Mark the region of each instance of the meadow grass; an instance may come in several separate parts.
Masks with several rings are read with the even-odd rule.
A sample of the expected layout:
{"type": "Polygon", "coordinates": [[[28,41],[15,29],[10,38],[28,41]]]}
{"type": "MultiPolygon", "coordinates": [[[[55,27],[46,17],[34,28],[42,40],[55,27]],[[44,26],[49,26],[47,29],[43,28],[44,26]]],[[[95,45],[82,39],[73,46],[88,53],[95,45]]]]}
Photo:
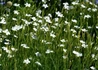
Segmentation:
{"type": "MultiPolygon", "coordinates": [[[[63,4],[65,5],[59,12],[55,5],[51,6],[51,9],[48,4],[48,6],[46,9],[45,6],[36,6],[37,5],[33,2],[27,2],[25,6],[24,7],[15,3],[14,3],[12,7],[11,6],[9,13],[6,9],[6,12],[3,14],[1,14],[0,19],[0,70],[97,70],[98,68],[98,21],[98,6],[95,4],[91,2],[77,2],[73,1],[71,5],[66,4],[68,3],[63,4]]],[[[45,3],[41,4],[43,5],[45,3]]]]}

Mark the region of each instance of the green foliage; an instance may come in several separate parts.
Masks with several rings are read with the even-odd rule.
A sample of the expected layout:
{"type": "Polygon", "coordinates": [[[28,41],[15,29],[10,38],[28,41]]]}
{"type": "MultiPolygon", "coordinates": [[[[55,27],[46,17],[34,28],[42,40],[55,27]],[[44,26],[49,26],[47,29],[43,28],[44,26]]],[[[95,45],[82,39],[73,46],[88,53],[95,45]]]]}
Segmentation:
{"type": "MultiPolygon", "coordinates": [[[[98,12],[97,8],[98,6],[92,3],[92,4],[88,2],[84,3],[80,2],[74,2],[77,4],[73,4],[73,2],[70,6],[71,9],[62,8],[61,10],[57,9],[57,5],[56,7],[55,4],[53,6],[46,8],[38,6],[33,2],[29,1],[31,2],[27,1],[28,4],[23,6],[14,6],[14,3],[13,5],[10,9],[10,11],[5,13],[3,12],[1,13],[3,13],[0,17],[0,70],[69,70],[67,69],[74,70],[88,70],[92,69],[93,70],[97,70],[98,68],[98,51],[97,53],[98,47],[98,16],[97,12],[98,12]]],[[[56,4],[58,3],[56,2],[55,2],[56,4]]],[[[69,8],[69,4],[68,7],[69,8]]]]}

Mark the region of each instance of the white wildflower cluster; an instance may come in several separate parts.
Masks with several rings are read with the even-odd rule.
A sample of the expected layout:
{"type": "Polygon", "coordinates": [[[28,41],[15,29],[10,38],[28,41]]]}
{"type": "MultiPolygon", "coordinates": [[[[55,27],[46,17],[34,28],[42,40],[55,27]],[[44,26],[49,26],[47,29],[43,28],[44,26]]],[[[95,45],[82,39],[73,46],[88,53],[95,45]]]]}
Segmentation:
{"type": "Polygon", "coordinates": [[[1,17],[0,20],[0,24],[6,24],[6,19],[3,17],[1,17]]]}
{"type": "Polygon", "coordinates": [[[54,38],[56,37],[55,33],[52,31],[51,30],[50,35],[53,39],[54,38]]]}
{"type": "Polygon", "coordinates": [[[6,57],[10,58],[14,57],[14,56],[13,52],[17,52],[15,51],[19,50],[13,47],[10,48],[12,49],[8,49],[8,47],[3,46],[2,49],[9,55],[6,57]]]}
{"type": "Polygon", "coordinates": [[[56,15],[59,17],[64,17],[62,13],[58,11],[57,10],[56,15]]]}
{"type": "Polygon", "coordinates": [[[66,1],[66,3],[63,3],[64,7],[64,9],[69,10],[69,5],[66,1]]]}
{"type": "Polygon", "coordinates": [[[88,46],[85,41],[81,40],[80,39],[80,43],[83,45],[80,45],[84,48],[87,48],[88,46]]]}

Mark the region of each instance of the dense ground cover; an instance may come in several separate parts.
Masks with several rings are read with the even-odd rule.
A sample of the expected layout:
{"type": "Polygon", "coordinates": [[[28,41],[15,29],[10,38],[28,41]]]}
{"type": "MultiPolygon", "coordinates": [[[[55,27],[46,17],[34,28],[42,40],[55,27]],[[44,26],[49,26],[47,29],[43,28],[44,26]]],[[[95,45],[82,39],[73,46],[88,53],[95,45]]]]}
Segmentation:
{"type": "Polygon", "coordinates": [[[58,10],[54,4],[50,9],[49,4],[45,4],[47,3],[43,2],[42,6],[35,6],[37,5],[33,2],[26,2],[24,6],[19,5],[21,4],[13,3],[13,6],[9,8],[3,7],[4,11],[1,13],[5,13],[0,16],[0,70],[91,70],[97,70],[98,68],[98,10],[98,6],[95,4],[91,2],[77,2],[73,1],[70,6],[68,3],[64,3],[64,7],[60,10],[58,10]]]}

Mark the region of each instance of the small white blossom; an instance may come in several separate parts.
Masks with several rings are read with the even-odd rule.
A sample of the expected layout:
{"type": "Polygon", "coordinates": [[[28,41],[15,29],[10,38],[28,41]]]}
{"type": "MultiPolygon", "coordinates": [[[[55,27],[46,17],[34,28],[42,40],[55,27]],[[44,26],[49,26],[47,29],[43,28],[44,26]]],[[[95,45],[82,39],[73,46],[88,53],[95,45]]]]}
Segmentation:
{"type": "Polygon", "coordinates": [[[28,64],[30,63],[30,60],[29,59],[25,59],[23,62],[23,63],[28,64]]]}
{"type": "Polygon", "coordinates": [[[36,61],[35,63],[40,66],[42,66],[42,64],[40,62],[36,61]]]}
{"type": "Polygon", "coordinates": [[[50,36],[54,38],[56,37],[56,35],[52,33],[50,33],[50,36]]]}
{"type": "Polygon", "coordinates": [[[42,55],[38,52],[36,52],[35,54],[36,56],[40,56],[42,55]]]}
{"type": "Polygon", "coordinates": [[[96,26],[96,29],[98,29],[98,26],[96,26]]]}
{"type": "Polygon", "coordinates": [[[63,50],[65,54],[67,50],[65,49],[63,49],[63,50]]]}
{"type": "Polygon", "coordinates": [[[95,70],[97,69],[93,66],[91,66],[90,68],[91,70],[95,70]]]}
{"type": "Polygon", "coordinates": [[[95,8],[93,8],[92,11],[95,12],[98,10],[95,8]]]}
{"type": "Polygon", "coordinates": [[[63,56],[63,59],[66,59],[67,57],[68,56],[63,56]]]}
{"type": "Polygon", "coordinates": [[[81,40],[80,39],[80,43],[85,44],[85,41],[81,40]]]}
{"type": "Polygon", "coordinates": [[[20,6],[20,4],[14,3],[13,6],[18,7],[20,6]]]}
{"type": "Polygon", "coordinates": [[[64,7],[64,9],[69,10],[69,5],[66,1],[66,3],[63,3],[64,7]]]}
{"type": "Polygon", "coordinates": [[[77,23],[77,20],[73,19],[72,18],[72,22],[77,23]]]}
{"type": "Polygon", "coordinates": [[[41,5],[45,8],[48,8],[48,5],[46,4],[41,5]]]}
{"type": "Polygon", "coordinates": [[[12,18],[12,20],[17,21],[17,18],[12,18]]]}
{"type": "Polygon", "coordinates": [[[29,17],[33,16],[31,14],[26,14],[25,16],[29,17]]]}
{"type": "Polygon", "coordinates": [[[91,8],[86,9],[89,11],[91,11],[91,8]]]}
{"type": "Polygon", "coordinates": [[[88,46],[89,45],[83,44],[82,43],[82,47],[87,48],[88,46]]]}
{"type": "Polygon", "coordinates": [[[60,41],[64,43],[65,41],[66,43],[65,39],[61,39],[60,41]]]}
{"type": "Polygon", "coordinates": [[[31,4],[27,3],[25,3],[25,7],[31,7],[31,4]]]}
{"type": "Polygon", "coordinates": [[[10,35],[10,33],[8,29],[3,30],[3,33],[7,34],[5,35],[10,35]]]}
{"type": "Polygon", "coordinates": [[[73,51],[73,55],[74,53],[77,57],[81,57],[82,55],[83,54],[76,51],[73,51]]]}
{"type": "Polygon", "coordinates": [[[45,22],[51,23],[52,23],[52,22],[49,16],[45,16],[44,19],[47,21],[45,22]]]}
{"type": "Polygon", "coordinates": [[[14,10],[14,14],[18,15],[20,13],[16,10],[14,10]]]}
{"type": "Polygon", "coordinates": [[[52,53],[53,53],[53,51],[49,49],[47,49],[45,53],[47,54],[52,53]]]}
{"type": "Polygon", "coordinates": [[[74,1],[73,3],[72,1],[72,5],[78,5],[79,3],[74,1]]]}
{"type": "Polygon", "coordinates": [[[6,24],[6,21],[4,17],[1,17],[0,25],[1,24],[6,24]]]}
{"type": "Polygon", "coordinates": [[[82,4],[81,5],[82,8],[86,8],[86,6],[82,4]]]}
{"type": "Polygon", "coordinates": [[[92,58],[95,58],[95,54],[91,54],[92,58]]]}
{"type": "Polygon", "coordinates": [[[58,11],[57,13],[56,11],[56,15],[59,17],[64,17],[62,13],[58,11]]]}
{"type": "Polygon", "coordinates": [[[23,26],[21,25],[16,25],[13,27],[12,28],[13,31],[17,31],[21,29],[22,29],[23,26]]]}
{"type": "Polygon", "coordinates": [[[21,44],[22,47],[25,48],[30,48],[25,44],[21,44]]]}
{"type": "Polygon", "coordinates": [[[85,14],[84,19],[87,18],[91,18],[91,16],[90,15],[86,15],[85,14]]]}
{"type": "Polygon", "coordinates": [[[85,28],[80,30],[84,31],[82,32],[87,32],[89,30],[86,30],[85,28]]]}
{"type": "Polygon", "coordinates": [[[17,50],[17,49],[12,47],[11,50],[16,52],[17,50]]]}

